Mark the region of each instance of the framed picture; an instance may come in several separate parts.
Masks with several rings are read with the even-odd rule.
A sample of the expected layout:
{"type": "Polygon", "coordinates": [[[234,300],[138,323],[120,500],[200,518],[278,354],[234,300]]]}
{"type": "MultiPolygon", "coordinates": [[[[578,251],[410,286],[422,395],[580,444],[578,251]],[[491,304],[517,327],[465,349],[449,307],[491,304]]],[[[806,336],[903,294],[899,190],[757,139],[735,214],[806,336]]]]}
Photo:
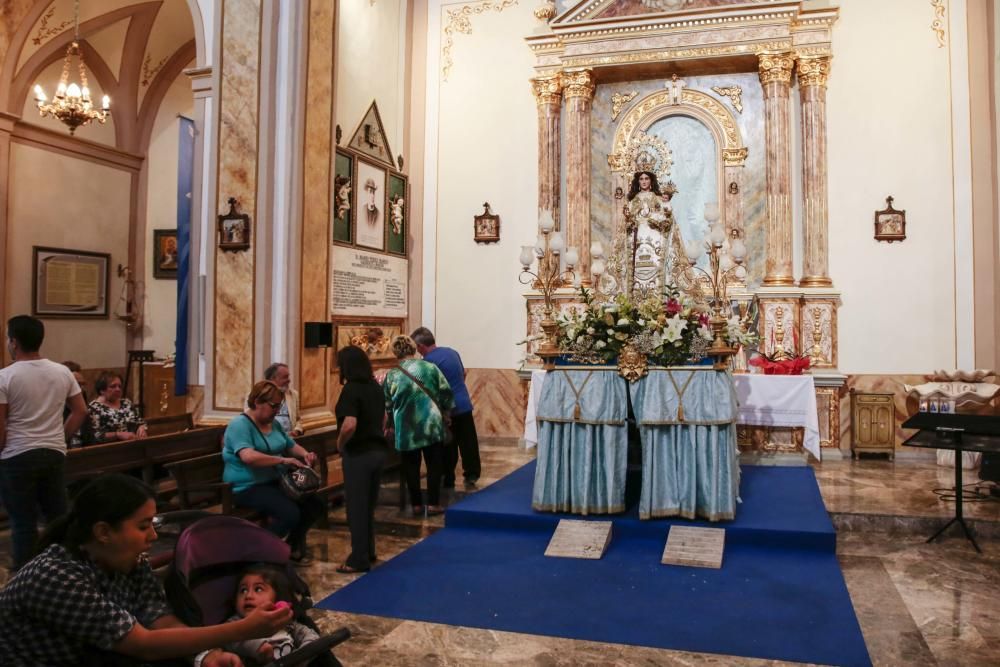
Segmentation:
{"type": "Polygon", "coordinates": [[[333,189],[333,242],[338,243],[351,244],[354,215],[352,205],[353,174],[355,158],[339,150],[336,153],[333,189]]]}
{"type": "Polygon", "coordinates": [[[227,200],[231,209],[226,213],[218,216],[218,232],[219,236],[218,247],[224,251],[242,251],[250,248],[250,222],[249,215],[237,213],[237,200],[231,197],[227,200]]]}
{"type": "Polygon", "coordinates": [[[32,315],[42,318],[75,318],[108,319],[110,254],[33,246],[32,315]]]}
{"type": "Polygon", "coordinates": [[[875,232],[874,236],[877,241],[885,241],[890,243],[905,240],[906,236],[905,229],[905,210],[897,210],[893,208],[892,203],[894,198],[890,196],[886,198],[887,209],[875,212],[875,218],[874,222],[875,232]]]}
{"type": "Polygon", "coordinates": [[[484,213],[474,216],[474,240],[478,243],[491,243],[500,241],[500,217],[491,212],[489,202],[484,202],[484,213]]]}
{"type": "Polygon", "coordinates": [[[160,229],[154,231],[153,253],[152,262],[154,279],[176,279],[178,268],[178,256],[177,233],[176,229],[160,229]]]}
{"type": "Polygon", "coordinates": [[[391,253],[405,256],[407,251],[406,242],[408,224],[407,187],[406,177],[390,173],[388,177],[387,198],[387,208],[389,219],[387,238],[387,250],[391,253]]]}
{"type": "Polygon", "coordinates": [[[355,186],[355,244],[381,251],[385,250],[386,190],[386,170],[362,159],[358,159],[355,186]]]}
{"type": "Polygon", "coordinates": [[[396,359],[391,349],[392,340],[403,333],[402,326],[402,320],[380,320],[376,318],[349,318],[334,320],[335,332],[334,338],[335,349],[339,350],[349,345],[354,345],[366,351],[374,367],[378,368],[396,365],[396,359]]]}

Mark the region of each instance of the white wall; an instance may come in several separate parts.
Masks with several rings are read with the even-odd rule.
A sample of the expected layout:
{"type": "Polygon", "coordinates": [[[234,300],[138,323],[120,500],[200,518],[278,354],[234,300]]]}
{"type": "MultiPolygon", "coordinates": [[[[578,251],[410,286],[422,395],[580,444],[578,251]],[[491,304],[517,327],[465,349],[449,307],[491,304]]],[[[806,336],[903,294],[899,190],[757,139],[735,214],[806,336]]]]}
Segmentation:
{"type": "Polygon", "coordinates": [[[447,81],[442,81],[442,64],[439,59],[444,27],[448,24],[447,11],[462,4],[431,2],[429,23],[434,31],[428,37],[428,62],[437,69],[428,72],[428,164],[436,162],[436,170],[427,170],[425,227],[432,227],[436,219],[436,242],[432,250],[436,261],[425,264],[424,281],[434,286],[433,326],[439,343],[459,349],[468,368],[516,368],[525,352],[515,344],[525,336],[525,287],[518,282],[520,245],[535,243],[537,220],[537,132],[536,105],[530,88],[534,59],[523,39],[538,23],[532,13],[536,3],[524,2],[499,12],[489,11],[471,17],[472,35],[455,33],[451,54],[453,62],[447,81]],[[501,240],[498,244],[480,245],[473,242],[473,216],[482,213],[486,200],[501,219],[501,240]],[[431,116],[433,105],[439,105],[436,119],[431,116]]]}
{"type": "Polygon", "coordinates": [[[178,114],[191,117],[193,110],[193,97],[188,79],[183,73],[172,84],[161,104],[154,122],[147,157],[148,180],[147,185],[145,247],[145,273],[143,280],[145,291],[143,338],[142,349],[155,351],[158,358],[175,353],[177,279],[157,279],[153,277],[154,251],[154,229],[176,229],[177,225],[178,114]]]}

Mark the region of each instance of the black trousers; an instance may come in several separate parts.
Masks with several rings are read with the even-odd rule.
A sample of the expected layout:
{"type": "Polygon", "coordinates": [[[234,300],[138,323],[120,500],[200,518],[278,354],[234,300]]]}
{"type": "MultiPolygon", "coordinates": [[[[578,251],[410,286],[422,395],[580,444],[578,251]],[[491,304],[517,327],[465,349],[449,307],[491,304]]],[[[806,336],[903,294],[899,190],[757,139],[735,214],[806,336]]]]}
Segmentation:
{"type": "Polygon", "coordinates": [[[293,551],[305,548],[307,532],[312,526],[327,511],[326,496],[312,495],[304,497],[296,502],[285,495],[277,481],[254,485],[247,489],[233,495],[235,505],[256,510],[269,518],[268,529],[275,534],[286,539],[293,551]]]}
{"type": "Polygon", "coordinates": [[[443,443],[437,443],[420,449],[400,452],[405,480],[409,491],[411,504],[415,506],[423,505],[420,482],[420,464],[422,455],[427,467],[427,505],[439,505],[442,480],[444,447],[443,443]]]}
{"type": "Polygon", "coordinates": [[[450,487],[454,486],[455,480],[455,473],[460,453],[462,462],[463,476],[466,481],[477,481],[481,475],[481,465],[478,438],[472,411],[459,415],[453,415],[451,425],[453,436],[452,442],[445,446],[444,475],[444,485],[450,487]]]}
{"type": "Polygon", "coordinates": [[[47,524],[68,511],[65,478],[65,454],[54,449],[37,448],[0,461],[0,493],[10,521],[13,546],[13,566],[15,570],[27,563],[35,554],[38,531],[39,509],[47,524]]]}
{"type": "Polygon", "coordinates": [[[386,452],[380,449],[374,449],[352,454],[349,445],[342,457],[347,520],[351,536],[351,552],[345,563],[353,569],[367,570],[376,556],[375,544],[374,513],[377,504],[382,470],[385,464],[386,452]]]}

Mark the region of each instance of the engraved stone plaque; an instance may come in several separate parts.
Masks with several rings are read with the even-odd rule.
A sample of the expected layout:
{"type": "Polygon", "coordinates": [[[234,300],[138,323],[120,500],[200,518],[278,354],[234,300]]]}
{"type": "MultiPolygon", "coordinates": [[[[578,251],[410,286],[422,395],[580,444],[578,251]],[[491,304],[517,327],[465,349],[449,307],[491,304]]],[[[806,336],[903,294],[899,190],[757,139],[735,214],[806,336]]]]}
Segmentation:
{"type": "Polygon", "coordinates": [[[670,529],[661,561],[662,564],[667,564],[720,569],[724,550],[725,530],[717,528],[707,528],[673,525],[670,529]]]}
{"type": "Polygon", "coordinates": [[[551,538],[544,556],[589,559],[601,559],[610,542],[612,530],[612,521],[591,521],[562,519],[559,523],[551,538]]]}

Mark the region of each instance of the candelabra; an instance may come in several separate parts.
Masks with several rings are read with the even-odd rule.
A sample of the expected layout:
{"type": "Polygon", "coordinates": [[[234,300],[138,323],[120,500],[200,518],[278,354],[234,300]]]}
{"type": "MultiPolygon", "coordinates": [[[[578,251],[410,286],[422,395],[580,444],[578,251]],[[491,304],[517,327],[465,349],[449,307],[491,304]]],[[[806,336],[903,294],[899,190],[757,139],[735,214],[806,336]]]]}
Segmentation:
{"type": "Polygon", "coordinates": [[[742,280],[746,274],[746,269],[742,265],[746,257],[746,247],[739,237],[732,239],[728,253],[724,249],[726,235],[723,224],[719,221],[720,215],[718,205],[714,203],[705,204],[705,218],[710,228],[708,238],[704,241],[690,241],[685,244],[685,253],[690,263],[690,272],[703,275],[711,289],[710,304],[711,314],[709,322],[714,338],[712,344],[707,350],[708,355],[717,358],[714,367],[719,370],[726,368],[729,359],[737,350],[727,343],[725,335],[728,323],[724,313],[729,307],[727,292],[729,279],[742,280]],[[696,264],[703,252],[707,252],[709,268],[705,269],[696,264]]]}
{"type": "Polygon", "coordinates": [[[553,294],[563,283],[575,283],[576,277],[573,269],[579,258],[576,248],[566,248],[562,233],[554,231],[554,220],[549,212],[543,212],[539,224],[540,235],[535,246],[522,246],[520,257],[522,268],[519,279],[522,284],[533,284],[543,295],[543,318],[540,325],[545,335],[543,340],[536,351],[537,355],[548,361],[560,353],[557,343],[558,324],[553,315],[553,294]],[[536,271],[531,271],[531,266],[537,257],[538,262],[536,271]],[[560,266],[560,255],[567,269],[562,270],[560,266]]]}

